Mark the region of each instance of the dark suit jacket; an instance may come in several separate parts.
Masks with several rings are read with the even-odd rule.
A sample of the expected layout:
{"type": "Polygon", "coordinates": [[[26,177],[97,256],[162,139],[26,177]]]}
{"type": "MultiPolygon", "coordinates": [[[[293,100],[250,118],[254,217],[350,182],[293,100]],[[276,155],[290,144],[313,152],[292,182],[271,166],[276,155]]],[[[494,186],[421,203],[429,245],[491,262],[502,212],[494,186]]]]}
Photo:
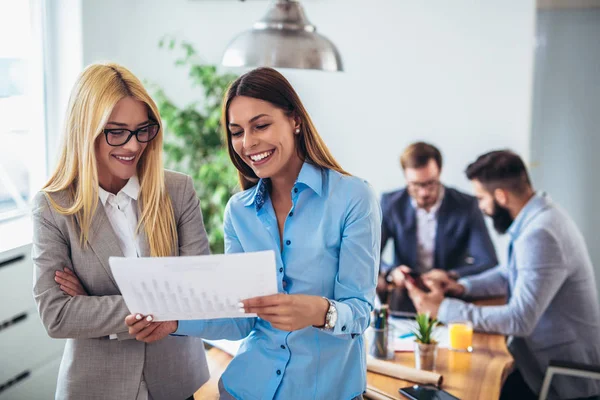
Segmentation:
{"type": "MultiPolygon", "coordinates": [[[[460,276],[474,275],[495,266],[498,262],[493,244],[475,198],[451,188],[445,188],[445,194],[438,212],[438,221],[435,246],[434,267],[455,272],[460,276]]],[[[393,239],[395,251],[393,266],[381,262],[381,272],[387,274],[396,266],[405,265],[416,270],[417,264],[417,231],[416,211],[412,205],[410,197],[406,189],[402,189],[397,191],[384,194],[381,202],[383,215],[382,232],[382,251],[389,239],[393,239]]]]}

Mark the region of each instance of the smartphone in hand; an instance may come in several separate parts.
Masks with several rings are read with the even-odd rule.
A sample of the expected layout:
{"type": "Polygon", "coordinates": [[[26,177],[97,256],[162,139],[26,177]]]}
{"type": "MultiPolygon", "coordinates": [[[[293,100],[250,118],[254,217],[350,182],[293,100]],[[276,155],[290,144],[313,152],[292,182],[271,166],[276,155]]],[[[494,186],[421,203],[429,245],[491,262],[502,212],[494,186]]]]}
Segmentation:
{"type": "Polygon", "coordinates": [[[410,282],[421,290],[427,292],[431,291],[430,290],[424,283],[421,276],[421,273],[414,271],[406,272],[403,270],[400,271],[405,275],[405,279],[409,280],[410,282]]]}

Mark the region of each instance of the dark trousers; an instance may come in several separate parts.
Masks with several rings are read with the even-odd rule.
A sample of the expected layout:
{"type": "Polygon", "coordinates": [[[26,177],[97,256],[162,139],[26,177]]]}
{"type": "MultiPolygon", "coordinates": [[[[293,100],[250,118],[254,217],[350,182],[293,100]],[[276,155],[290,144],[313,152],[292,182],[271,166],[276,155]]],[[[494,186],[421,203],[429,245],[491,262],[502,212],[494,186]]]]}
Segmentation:
{"type": "Polygon", "coordinates": [[[524,380],[522,376],[516,368],[507,378],[502,388],[500,396],[500,400],[537,400],[538,396],[532,391],[524,380]]]}

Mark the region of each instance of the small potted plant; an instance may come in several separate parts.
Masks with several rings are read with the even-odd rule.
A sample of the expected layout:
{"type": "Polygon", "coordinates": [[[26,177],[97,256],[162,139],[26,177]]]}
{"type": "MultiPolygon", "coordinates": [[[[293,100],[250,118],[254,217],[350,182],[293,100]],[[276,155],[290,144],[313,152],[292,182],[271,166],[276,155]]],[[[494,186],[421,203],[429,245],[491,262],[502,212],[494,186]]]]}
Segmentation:
{"type": "Polygon", "coordinates": [[[416,335],[415,346],[415,363],[417,369],[433,371],[436,359],[438,342],[432,336],[438,321],[430,318],[429,314],[419,314],[416,316],[417,328],[412,332],[416,335]]]}

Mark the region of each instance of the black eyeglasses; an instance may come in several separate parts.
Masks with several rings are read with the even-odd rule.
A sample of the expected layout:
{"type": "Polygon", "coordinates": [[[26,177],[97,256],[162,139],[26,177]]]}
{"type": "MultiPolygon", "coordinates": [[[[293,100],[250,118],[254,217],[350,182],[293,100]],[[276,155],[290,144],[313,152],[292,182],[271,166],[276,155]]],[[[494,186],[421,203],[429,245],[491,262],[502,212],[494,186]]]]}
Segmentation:
{"type": "Polygon", "coordinates": [[[154,123],[133,131],[125,128],[108,129],[104,129],[104,133],[108,144],[116,147],[125,145],[134,135],[139,143],[147,143],[154,139],[157,135],[160,128],[159,124],[154,123]]]}
{"type": "Polygon", "coordinates": [[[423,189],[427,191],[431,191],[438,188],[440,184],[440,180],[429,180],[431,181],[421,182],[408,182],[408,186],[410,190],[416,191],[420,189],[423,189]]]}

